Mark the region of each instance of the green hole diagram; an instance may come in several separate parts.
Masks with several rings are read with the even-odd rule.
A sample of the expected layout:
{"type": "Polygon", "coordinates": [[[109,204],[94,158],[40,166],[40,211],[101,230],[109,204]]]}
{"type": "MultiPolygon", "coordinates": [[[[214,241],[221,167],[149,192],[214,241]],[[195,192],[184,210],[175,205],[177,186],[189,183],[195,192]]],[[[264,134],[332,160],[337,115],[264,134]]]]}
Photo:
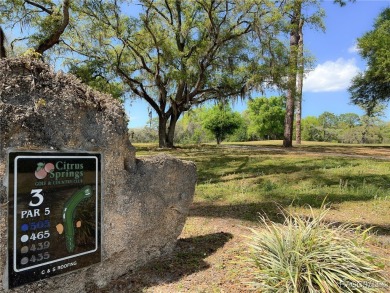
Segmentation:
{"type": "Polygon", "coordinates": [[[92,188],[88,185],[82,188],[74,193],[64,206],[63,213],[64,230],[66,243],[67,252],[72,253],[75,248],[75,227],[74,223],[75,211],[82,201],[86,200],[92,196],[92,188]]]}

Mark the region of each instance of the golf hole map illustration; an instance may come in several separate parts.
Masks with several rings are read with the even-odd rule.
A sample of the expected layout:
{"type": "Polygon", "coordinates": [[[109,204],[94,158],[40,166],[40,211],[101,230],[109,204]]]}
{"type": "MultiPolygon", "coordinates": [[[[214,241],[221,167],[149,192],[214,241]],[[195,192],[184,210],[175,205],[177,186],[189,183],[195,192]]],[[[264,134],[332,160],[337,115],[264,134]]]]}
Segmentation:
{"type": "Polygon", "coordinates": [[[9,289],[14,287],[68,272],[101,262],[101,154],[95,153],[19,152],[9,152],[8,163],[9,176],[8,181],[9,215],[8,254],[9,289]]]}

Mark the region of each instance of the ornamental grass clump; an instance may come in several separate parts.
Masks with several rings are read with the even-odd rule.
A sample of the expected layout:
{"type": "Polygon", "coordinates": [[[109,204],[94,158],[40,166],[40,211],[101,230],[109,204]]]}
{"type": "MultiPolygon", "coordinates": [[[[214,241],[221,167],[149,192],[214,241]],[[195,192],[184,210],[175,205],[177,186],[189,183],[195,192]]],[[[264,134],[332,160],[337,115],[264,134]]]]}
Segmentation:
{"type": "Polygon", "coordinates": [[[285,221],[283,225],[272,223],[262,216],[261,221],[265,229],[252,229],[250,240],[251,253],[248,259],[255,268],[251,271],[251,285],[262,292],[365,292],[381,292],[388,288],[382,275],[383,265],[363,246],[369,231],[343,224],[327,223],[323,221],[328,209],[322,209],[321,213],[315,216],[312,210],[312,218],[304,218],[285,213],[285,221]]]}

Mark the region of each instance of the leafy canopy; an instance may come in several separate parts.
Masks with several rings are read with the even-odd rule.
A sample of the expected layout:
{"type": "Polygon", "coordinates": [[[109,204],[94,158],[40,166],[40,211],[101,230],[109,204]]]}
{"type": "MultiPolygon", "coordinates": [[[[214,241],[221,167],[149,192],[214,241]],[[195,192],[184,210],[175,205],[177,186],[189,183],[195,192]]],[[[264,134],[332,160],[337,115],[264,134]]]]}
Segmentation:
{"type": "Polygon", "coordinates": [[[352,80],[352,84],[349,89],[351,96],[351,101],[355,104],[361,106],[366,112],[368,116],[372,115],[379,104],[388,102],[390,98],[390,56],[389,52],[390,44],[390,8],[386,8],[381,12],[374,25],[374,28],[358,39],[358,46],[360,55],[367,61],[367,68],[365,72],[359,74],[352,80]]]}
{"type": "Polygon", "coordinates": [[[139,0],[140,14],[136,17],[116,1],[93,1],[86,1],[79,9],[81,25],[72,43],[73,49],[88,60],[100,60],[108,71],[112,71],[128,85],[133,96],[147,101],[159,116],[159,146],[171,146],[176,123],[180,116],[194,106],[201,104],[208,100],[220,100],[243,96],[254,89],[281,82],[287,60],[285,56],[285,46],[278,38],[279,29],[276,24],[282,16],[274,1],[266,0],[233,1],[227,0],[205,1],[139,0]]]}
{"type": "Polygon", "coordinates": [[[69,72],[73,74],[79,78],[83,83],[87,84],[93,88],[105,93],[110,94],[116,99],[123,100],[126,92],[126,88],[124,84],[116,80],[111,74],[107,74],[104,70],[104,67],[96,61],[93,61],[82,64],[70,64],[69,68],[69,72]]]}

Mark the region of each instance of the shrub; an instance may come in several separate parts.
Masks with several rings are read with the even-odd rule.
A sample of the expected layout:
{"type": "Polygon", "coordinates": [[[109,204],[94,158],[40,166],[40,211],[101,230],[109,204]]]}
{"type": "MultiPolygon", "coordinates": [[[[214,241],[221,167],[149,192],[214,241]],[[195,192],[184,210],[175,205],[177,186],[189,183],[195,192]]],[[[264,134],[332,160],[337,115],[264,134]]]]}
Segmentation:
{"type": "Polygon", "coordinates": [[[207,111],[203,121],[203,127],[211,132],[215,137],[217,141],[217,144],[219,144],[229,135],[233,134],[240,126],[243,122],[242,118],[238,112],[234,112],[229,105],[227,105],[220,103],[209,109],[207,111]]]}
{"type": "Polygon", "coordinates": [[[252,285],[263,292],[380,292],[380,287],[384,288],[384,278],[381,273],[381,266],[376,258],[362,245],[367,238],[368,230],[363,231],[359,228],[354,228],[350,225],[337,225],[322,221],[328,211],[324,208],[317,217],[312,213],[312,218],[301,218],[290,214],[286,215],[284,225],[276,224],[261,217],[261,222],[266,226],[264,230],[252,229],[251,244],[251,253],[248,259],[255,268],[251,273],[252,285]]]}

